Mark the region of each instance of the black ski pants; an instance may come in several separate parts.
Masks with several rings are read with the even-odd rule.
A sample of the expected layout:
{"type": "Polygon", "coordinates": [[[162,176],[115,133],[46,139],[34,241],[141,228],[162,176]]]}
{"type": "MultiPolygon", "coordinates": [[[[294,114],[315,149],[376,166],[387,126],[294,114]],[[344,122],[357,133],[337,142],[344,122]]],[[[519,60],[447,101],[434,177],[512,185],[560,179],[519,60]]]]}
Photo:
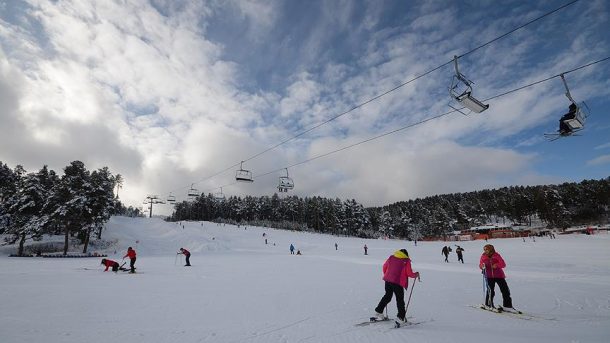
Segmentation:
{"type": "Polygon", "coordinates": [[[406,312],[404,298],[404,289],[400,285],[392,283],[385,281],[385,295],[383,296],[375,310],[378,313],[382,313],[386,307],[391,301],[394,294],[396,295],[396,301],[398,312],[397,316],[404,319],[406,312]]]}
{"type": "Polygon", "coordinates": [[[130,270],[131,268],[130,272],[132,273],[135,273],[135,266],[136,258],[134,257],[135,258],[130,258],[130,270]]]}
{"type": "Polygon", "coordinates": [[[184,266],[190,266],[190,254],[186,254],[188,255],[185,255],[186,265],[184,266]]]}
{"type": "Polygon", "coordinates": [[[486,294],[486,298],[485,305],[488,306],[494,307],[493,299],[495,295],[495,285],[498,284],[503,298],[503,307],[509,308],[513,307],[509,288],[504,278],[487,278],[488,288],[486,294]]]}

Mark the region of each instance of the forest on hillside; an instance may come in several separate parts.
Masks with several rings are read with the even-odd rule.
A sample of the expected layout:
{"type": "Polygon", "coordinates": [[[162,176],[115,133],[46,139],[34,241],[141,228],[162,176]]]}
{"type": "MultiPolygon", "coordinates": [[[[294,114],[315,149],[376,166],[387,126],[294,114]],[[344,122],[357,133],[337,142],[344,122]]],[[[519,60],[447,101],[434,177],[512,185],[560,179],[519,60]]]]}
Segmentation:
{"type": "Polygon", "coordinates": [[[60,175],[46,166],[35,172],[28,172],[20,165],[12,169],[0,161],[0,232],[4,237],[6,243],[11,244],[18,242],[18,256],[23,254],[26,240],[39,240],[44,234],[65,235],[63,253],[66,255],[72,238],[76,238],[76,244],[84,244],[83,253],[87,253],[87,249],[92,233],[100,239],[104,225],[112,215],[127,211],[114,194],[114,187],[120,187],[123,181],[120,174],[113,175],[107,167],[89,172],[82,161],[73,161],[63,169],[64,174],[60,175]]]}
{"type": "MultiPolygon", "coordinates": [[[[610,218],[610,177],[604,179],[554,185],[502,187],[498,189],[440,195],[399,202],[381,207],[366,208],[355,200],[330,199],[321,197],[273,196],[218,198],[211,194],[199,196],[176,204],[169,221],[212,221],[273,227],[281,229],[300,230],[359,237],[392,237],[406,239],[446,236],[453,231],[491,223],[506,222],[528,225],[541,222],[549,228],[561,229],[576,225],[608,223],[610,218]]],[[[117,197],[123,182],[121,174],[113,175],[106,167],[92,171],[87,170],[83,162],[75,161],[65,167],[61,176],[44,166],[39,171],[27,173],[20,165],[13,169],[0,162],[0,232],[8,243],[19,242],[19,253],[23,252],[23,245],[26,239],[38,240],[43,234],[63,234],[65,238],[64,253],[68,252],[69,238],[75,237],[85,253],[91,236],[101,237],[104,224],[113,215],[143,215],[138,209],[124,207],[117,197]]]]}
{"type": "Polygon", "coordinates": [[[419,199],[398,202],[387,206],[366,208],[353,199],[349,200],[331,199],[320,197],[305,197],[289,196],[281,198],[277,195],[256,197],[250,196],[219,199],[210,194],[197,197],[192,201],[176,203],[174,213],[167,219],[171,221],[193,220],[220,221],[257,225],[264,225],[287,229],[303,230],[340,235],[367,237],[378,237],[385,236],[408,239],[447,235],[453,231],[490,223],[505,221],[530,225],[533,220],[540,221],[550,228],[563,229],[573,225],[607,223],[610,217],[610,177],[599,180],[585,180],[579,183],[564,183],[559,185],[515,186],[489,190],[431,196],[419,199]]]}

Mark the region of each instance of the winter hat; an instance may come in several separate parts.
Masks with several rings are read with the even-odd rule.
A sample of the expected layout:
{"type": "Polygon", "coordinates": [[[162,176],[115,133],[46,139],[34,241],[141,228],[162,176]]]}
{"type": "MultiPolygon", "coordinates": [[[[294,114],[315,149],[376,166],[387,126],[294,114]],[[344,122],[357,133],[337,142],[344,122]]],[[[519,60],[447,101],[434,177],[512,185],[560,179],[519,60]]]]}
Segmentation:
{"type": "Polygon", "coordinates": [[[406,249],[400,249],[400,251],[406,255],[408,258],[409,256],[409,255],[406,249]]]}

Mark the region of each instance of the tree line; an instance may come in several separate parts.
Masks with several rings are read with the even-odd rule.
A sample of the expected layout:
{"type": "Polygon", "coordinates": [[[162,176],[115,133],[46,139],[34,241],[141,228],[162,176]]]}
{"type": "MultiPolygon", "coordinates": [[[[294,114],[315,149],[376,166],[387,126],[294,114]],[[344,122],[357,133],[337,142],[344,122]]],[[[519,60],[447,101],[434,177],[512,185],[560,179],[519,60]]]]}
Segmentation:
{"type": "Polygon", "coordinates": [[[6,235],[5,241],[10,244],[18,243],[18,255],[23,255],[24,244],[27,239],[40,240],[44,234],[65,235],[63,253],[67,254],[70,237],[76,237],[80,243],[85,245],[82,252],[86,254],[91,234],[101,238],[102,228],[112,215],[126,210],[114,194],[114,188],[123,184],[121,174],[113,175],[107,167],[89,172],[82,161],[73,161],[63,169],[64,174],[60,176],[45,165],[38,171],[29,173],[20,165],[12,169],[0,161],[0,234],[6,235]]]}
{"type": "Polygon", "coordinates": [[[536,220],[551,228],[563,229],[573,225],[601,223],[608,222],[610,215],[610,177],[602,180],[586,180],[579,183],[566,183],[558,185],[520,186],[503,187],[498,189],[440,195],[399,202],[381,207],[366,208],[354,200],[329,199],[321,197],[305,197],[289,196],[281,198],[277,195],[256,197],[232,197],[220,200],[211,194],[199,196],[192,201],[177,202],[173,214],[167,219],[173,221],[190,220],[223,221],[256,225],[262,223],[279,228],[306,230],[315,232],[372,238],[384,236],[405,239],[420,239],[424,237],[442,237],[454,231],[491,223],[508,222],[529,225],[536,220]]]}

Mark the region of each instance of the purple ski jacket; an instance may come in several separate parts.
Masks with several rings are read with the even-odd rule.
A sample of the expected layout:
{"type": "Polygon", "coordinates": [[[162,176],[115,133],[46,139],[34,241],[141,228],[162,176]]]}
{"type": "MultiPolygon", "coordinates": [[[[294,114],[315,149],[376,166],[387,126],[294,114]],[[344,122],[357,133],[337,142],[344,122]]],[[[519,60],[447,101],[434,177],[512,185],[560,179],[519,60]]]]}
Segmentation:
{"type": "Polygon", "coordinates": [[[392,283],[397,284],[405,288],[408,286],[408,277],[415,278],[417,277],[417,274],[412,271],[410,258],[405,254],[402,251],[398,250],[391,256],[386,260],[382,268],[383,272],[383,280],[392,283]]]}
{"type": "Polygon", "coordinates": [[[494,252],[491,257],[487,256],[486,254],[482,254],[480,260],[480,266],[484,266],[485,273],[487,278],[505,278],[505,275],[502,269],[506,267],[506,264],[501,255],[496,252],[494,252]],[[495,268],[491,267],[495,264],[495,268]]]}

